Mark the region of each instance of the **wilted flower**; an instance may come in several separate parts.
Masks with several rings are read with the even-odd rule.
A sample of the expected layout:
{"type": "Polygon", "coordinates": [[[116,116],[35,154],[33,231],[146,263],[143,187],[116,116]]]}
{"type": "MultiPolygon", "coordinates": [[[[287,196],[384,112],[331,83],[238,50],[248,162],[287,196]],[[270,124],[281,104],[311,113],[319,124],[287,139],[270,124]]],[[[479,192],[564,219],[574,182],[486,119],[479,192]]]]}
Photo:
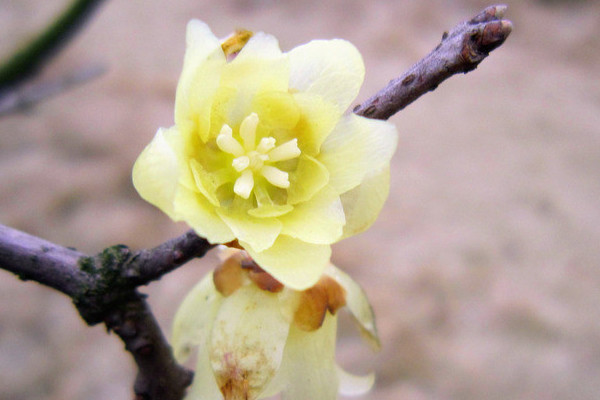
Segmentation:
{"type": "Polygon", "coordinates": [[[255,34],[231,61],[232,55],[246,38],[221,43],[204,23],[193,19],[187,27],[187,47],[183,69],[177,90],[175,108],[175,127],[159,130],[138,159],[133,170],[134,185],[142,197],[178,221],[185,221],[199,234],[213,243],[226,243],[236,240],[262,268],[291,288],[304,289],[316,283],[329,261],[333,242],[362,231],[372,224],[386,199],[389,187],[389,162],[396,146],[397,134],[391,123],[342,114],[356,97],[365,74],[361,56],[354,46],[343,40],[315,40],[282,54],[275,37],[262,33],[255,34]]]}
{"type": "Polygon", "coordinates": [[[372,310],[361,288],[344,273],[330,264],[316,285],[304,291],[297,291],[284,286],[256,265],[244,251],[237,251],[212,274],[206,277],[189,293],[175,316],[172,343],[176,359],[182,363],[197,349],[197,365],[194,381],[187,395],[186,400],[250,400],[268,397],[281,392],[285,400],[302,400],[307,399],[336,400],[338,392],[348,395],[365,393],[375,380],[373,374],[361,377],[349,374],[336,365],[334,357],[337,320],[336,311],[345,306],[357,321],[365,338],[377,349],[379,344],[372,310]]]}

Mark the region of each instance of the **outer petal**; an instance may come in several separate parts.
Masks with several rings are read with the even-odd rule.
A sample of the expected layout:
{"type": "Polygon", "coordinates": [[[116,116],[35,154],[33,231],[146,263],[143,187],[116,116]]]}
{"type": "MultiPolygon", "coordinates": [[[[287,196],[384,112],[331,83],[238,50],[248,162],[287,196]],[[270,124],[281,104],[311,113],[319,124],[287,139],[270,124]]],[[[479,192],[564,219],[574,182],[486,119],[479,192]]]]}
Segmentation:
{"type": "MultiPolygon", "coordinates": [[[[160,128],[153,139],[146,147],[135,162],[132,174],[132,178],[134,186],[142,198],[159,208],[173,219],[175,218],[173,203],[177,187],[178,175],[178,161],[177,156],[174,151],[165,139],[166,129],[160,128]]],[[[176,131],[176,128],[170,128],[171,131],[176,131]]]]}
{"type": "Polygon", "coordinates": [[[389,163],[397,144],[397,133],[394,125],[385,121],[372,120],[352,114],[343,117],[330,135],[323,144],[321,154],[318,158],[328,169],[330,173],[330,184],[341,194],[355,187],[362,182],[366,175],[375,170],[379,170],[389,163]]]}
{"type": "Polygon", "coordinates": [[[322,190],[309,201],[296,205],[293,211],[279,218],[283,225],[282,233],[309,243],[322,244],[329,244],[333,243],[339,239],[342,233],[345,222],[346,222],[343,208],[339,196],[334,190],[327,186],[322,190]]]}
{"type": "Polygon", "coordinates": [[[232,231],[217,214],[213,205],[200,193],[180,185],[178,188],[176,196],[174,200],[176,219],[178,221],[186,221],[199,235],[205,237],[210,243],[227,243],[237,238],[232,231]]]}
{"type": "Polygon", "coordinates": [[[284,353],[284,358],[279,372],[272,384],[275,387],[282,387],[282,400],[303,400],[308,399],[331,400],[337,399],[338,387],[338,376],[334,357],[337,322],[337,318],[327,313],[321,328],[310,332],[303,331],[293,325],[291,326],[287,344],[284,353]]]}
{"type": "Polygon", "coordinates": [[[370,172],[365,178],[361,184],[340,196],[343,206],[346,219],[346,224],[344,228],[343,238],[345,238],[362,232],[372,225],[376,219],[388,196],[389,190],[389,165],[386,165],[380,170],[370,172]]]}
{"type": "Polygon", "coordinates": [[[216,290],[213,283],[213,276],[211,272],[200,281],[188,294],[180,306],[175,315],[172,331],[172,335],[171,344],[173,348],[174,355],[178,362],[182,363],[186,361],[190,355],[193,348],[206,349],[210,331],[217,312],[224,298],[216,290]]]}
{"type": "Polygon", "coordinates": [[[216,318],[211,336],[210,347],[210,360],[218,385],[223,393],[231,395],[230,399],[256,399],[273,377],[280,366],[289,329],[290,323],[280,311],[279,295],[260,290],[252,284],[239,289],[224,300],[216,318]]]}
{"type": "Polygon", "coordinates": [[[177,88],[175,111],[175,123],[182,131],[197,131],[205,141],[210,128],[210,110],[213,96],[219,85],[221,71],[226,62],[226,58],[222,51],[220,42],[212,33],[207,25],[198,20],[193,20],[188,23],[186,40],[187,44],[182,73],[177,88]]]}
{"type": "Polygon", "coordinates": [[[363,81],[365,72],[363,60],[359,52],[351,43],[344,40],[336,39],[334,40],[315,40],[292,49],[289,53],[291,66],[290,75],[290,88],[296,89],[301,92],[306,92],[318,95],[337,106],[340,112],[344,112],[356,97],[363,81]]]}
{"type": "Polygon", "coordinates": [[[229,227],[237,239],[246,243],[255,251],[262,251],[271,247],[280,233],[282,228],[281,222],[275,218],[260,218],[249,215],[245,209],[230,209],[220,208],[215,211],[229,227]]]}
{"type": "Polygon", "coordinates": [[[198,348],[198,353],[196,367],[194,374],[194,379],[186,395],[185,400],[222,400],[223,398],[216,381],[209,358],[209,345],[203,345],[198,348]]]}
{"type": "Polygon", "coordinates": [[[331,264],[324,272],[337,281],[346,291],[346,305],[352,315],[358,323],[361,329],[361,333],[374,350],[380,350],[380,343],[375,322],[374,313],[363,289],[343,271],[331,264]]]}
{"type": "Polygon", "coordinates": [[[339,393],[346,396],[356,396],[364,394],[370,390],[374,383],[375,379],[375,374],[373,373],[363,376],[357,376],[344,371],[341,367],[337,366],[337,370],[339,381],[339,393]]]}
{"type": "Polygon", "coordinates": [[[258,34],[252,37],[236,58],[232,62],[225,65],[222,72],[220,85],[237,89],[237,94],[232,100],[228,111],[227,120],[232,127],[240,122],[251,112],[253,100],[257,93],[273,91],[278,92],[287,92],[289,80],[289,61],[286,55],[280,53],[276,39],[269,35],[263,34],[258,34]]]}
{"type": "Polygon", "coordinates": [[[248,252],[253,259],[264,269],[283,284],[295,290],[303,290],[315,284],[328,264],[331,254],[331,249],[330,245],[311,244],[285,235],[280,235],[275,242],[273,246],[262,252],[257,252],[241,240],[240,243],[248,252]]]}

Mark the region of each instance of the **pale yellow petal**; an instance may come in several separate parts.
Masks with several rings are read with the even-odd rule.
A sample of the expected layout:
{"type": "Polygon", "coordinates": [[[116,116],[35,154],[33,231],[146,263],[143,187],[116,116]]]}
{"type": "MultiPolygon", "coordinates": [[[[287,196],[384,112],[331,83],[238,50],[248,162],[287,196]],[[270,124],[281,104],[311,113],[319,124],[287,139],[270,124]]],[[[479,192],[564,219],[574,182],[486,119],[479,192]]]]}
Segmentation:
{"type": "Polygon", "coordinates": [[[281,400],[304,400],[308,399],[329,400],[337,400],[338,388],[338,375],[335,362],[335,347],[337,323],[337,318],[327,313],[323,324],[319,329],[309,332],[304,331],[292,325],[284,352],[283,361],[279,372],[271,385],[282,387],[281,400]]]}
{"type": "Polygon", "coordinates": [[[275,218],[259,218],[249,215],[247,211],[243,209],[239,209],[232,207],[228,209],[224,208],[220,208],[215,211],[229,227],[237,239],[244,242],[255,251],[262,251],[272,246],[281,231],[282,224],[275,218]]]}
{"type": "Polygon", "coordinates": [[[284,129],[288,130],[294,128],[298,123],[300,116],[300,109],[292,95],[283,91],[268,91],[258,93],[253,100],[252,105],[253,110],[259,115],[260,123],[269,129],[284,129]]]}
{"type": "Polygon", "coordinates": [[[333,103],[326,101],[314,93],[294,93],[293,97],[300,112],[300,116],[296,126],[293,130],[294,135],[298,138],[298,145],[303,153],[312,156],[316,156],[320,151],[322,144],[331,133],[338,122],[342,114],[333,103]]]}
{"type": "Polygon", "coordinates": [[[173,323],[171,344],[176,360],[181,363],[185,362],[196,348],[203,349],[207,347],[209,335],[214,319],[224,297],[219,294],[216,290],[213,283],[212,271],[200,281],[187,295],[176,312],[173,323]]]}
{"type": "Polygon", "coordinates": [[[282,53],[279,47],[278,40],[272,35],[261,32],[256,32],[249,40],[232,62],[233,63],[238,63],[246,61],[247,59],[260,58],[277,58],[282,56],[282,53]]]}
{"type": "Polygon", "coordinates": [[[346,305],[351,314],[360,326],[362,336],[374,350],[380,350],[380,343],[375,322],[375,315],[363,289],[347,274],[340,269],[331,264],[325,269],[325,273],[337,281],[346,291],[346,305]]]}
{"type": "Polygon", "coordinates": [[[329,173],[326,167],[314,158],[304,154],[301,154],[298,163],[296,170],[290,174],[290,186],[287,193],[288,197],[287,202],[290,204],[296,204],[310,200],[317,193],[329,182],[329,173]]]}
{"type": "MultiPolygon", "coordinates": [[[[159,208],[173,219],[175,219],[173,203],[178,185],[179,169],[179,163],[177,156],[172,148],[165,139],[165,135],[166,129],[160,128],[152,141],[147,145],[134,164],[132,175],[133,184],[136,189],[142,198],[159,208]]],[[[173,131],[177,128],[169,128],[173,131]]]]}
{"type": "Polygon", "coordinates": [[[369,119],[352,114],[343,117],[332,133],[323,144],[318,160],[328,168],[330,175],[330,184],[341,194],[355,187],[362,182],[366,175],[372,171],[379,170],[389,163],[397,145],[397,134],[395,126],[388,122],[369,119]]]}
{"type": "Polygon", "coordinates": [[[241,240],[240,243],[248,252],[253,259],[257,262],[260,267],[264,269],[283,284],[295,290],[303,290],[315,284],[318,280],[329,261],[331,254],[331,246],[314,244],[304,242],[286,235],[279,235],[273,246],[261,252],[257,252],[250,246],[241,240]]]}
{"type": "Polygon", "coordinates": [[[363,182],[354,188],[340,196],[346,218],[346,224],[344,228],[343,238],[351,236],[362,232],[371,226],[379,214],[388,196],[389,190],[389,165],[385,165],[381,170],[372,171],[364,178],[363,182]]]}
{"type": "Polygon", "coordinates": [[[220,42],[212,33],[207,25],[197,20],[193,20],[188,24],[186,40],[187,44],[182,73],[177,88],[175,107],[175,124],[183,131],[196,132],[203,141],[207,140],[210,128],[210,113],[213,97],[219,85],[221,71],[226,63],[226,59],[221,48],[220,42]]]}
{"type": "Polygon", "coordinates": [[[358,396],[367,393],[372,387],[375,381],[375,374],[371,373],[364,376],[359,376],[351,374],[344,370],[339,366],[337,366],[337,370],[339,382],[339,394],[346,396],[358,396]]]}
{"type": "Polygon", "coordinates": [[[289,79],[289,61],[286,55],[275,55],[273,50],[265,49],[264,57],[252,57],[243,55],[249,45],[257,36],[255,35],[234,60],[223,68],[220,85],[237,89],[237,95],[230,100],[227,119],[232,125],[239,124],[253,111],[252,107],[254,98],[260,93],[273,91],[278,92],[287,92],[289,79]]]}
{"type": "Polygon", "coordinates": [[[174,220],[180,221],[184,221],[194,229],[200,236],[204,237],[211,243],[227,243],[237,238],[228,226],[217,214],[214,207],[203,194],[189,189],[180,185],[177,191],[174,202],[176,219],[174,220]]]}
{"type": "Polygon", "coordinates": [[[183,400],[222,400],[223,398],[216,381],[209,358],[209,348],[207,345],[198,347],[198,353],[195,372],[194,370],[194,379],[183,400]]]}
{"type": "Polygon", "coordinates": [[[332,189],[326,186],[309,201],[296,205],[293,211],[279,218],[283,225],[282,233],[309,243],[322,244],[330,244],[335,242],[340,239],[345,221],[344,210],[338,194],[332,189]]]}
{"type": "Polygon", "coordinates": [[[206,197],[213,206],[218,207],[219,203],[216,193],[218,186],[213,174],[208,173],[202,166],[199,162],[194,159],[190,160],[190,167],[195,180],[196,186],[199,191],[206,197]]]}
{"type": "Polygon", "coordinates": [[[290,57],[290,88],[300,91],[319,95],[329,102],[335,104],[340,112],[345,111],[358,94],[363,81],[365,72],[363,60],[357,49],[348,41],[337,39],[333,40],[315,40],[295,48],[288,53],[290,57]]]}
{"type": "Polygon", "coordinates": [[[210,361],[219,387],[230,395],[232,399],[256,399],[265,388],[279,368],[282,360],[284,348],[290,327],[290,323],[280,311],[280,302],[277,294],[261,290],[252,284],[239,289],[223,301],[214,323],[210,341],[210,361]]]}

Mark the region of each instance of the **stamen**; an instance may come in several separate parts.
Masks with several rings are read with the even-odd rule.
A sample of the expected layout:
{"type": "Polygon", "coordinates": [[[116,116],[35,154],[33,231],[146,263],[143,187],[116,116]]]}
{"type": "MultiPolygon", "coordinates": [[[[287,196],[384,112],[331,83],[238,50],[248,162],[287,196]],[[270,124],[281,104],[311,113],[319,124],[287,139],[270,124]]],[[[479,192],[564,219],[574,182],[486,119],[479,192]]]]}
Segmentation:
{"type": "Polygon", "coordinates": [[[254,186],[254,181],[253,174],[251,170],[245,170],[236,181],[233,189],[236,194],[245,199],[248,199],[252,190],[254,186]]]}
{"type": "Polygon", "coordinates": [[[262,153],[267,153],[267,152],[275,147],[275,142],[276,142],[275,138],[271,137],[266,137],[261,139],[256,149],[257,152],[262,153]]]}
{"type": "Polygon", "coordinates": [[[237,171],[240,172],[246,169],[250,164],[250,159],[247,155],[243,155],[243,156],[238,157],[233,160],[232,163],[233,168],[237,171]]]}
{"type": "Polygon", "coordinates": [[[223,151],[238,157],[244,154],[244,149],[237,140],[232,137],[232,129],[228,124],[224,124],[216,140],[217,146],[223,151]]]}
{"type": "Polygon", "coordinates": [[[289,177],[288,173],[281,170],[275,167],[266,165],[262,167],[260,171],[261,173],[269,183],[280,188],[287,188],[290,186],[289,177]]]}
{"type": "Polygon", "coordinates": [[[289,160],[298,157],[301,153],[301,152],[297,144],[297,139],[293,139],[271,150],[268,154],[270,161],[276,162],[281,161],[289,160]]]}
{"type": "Polygon", "coordinates": [[[257,113],[250,113],[242,122],[240,126],[240,135],[243,140],[244,144],[244,148],[248,151],[253,150],[255,146],[256,134],[256,130],[259,120],[257,113]]]}

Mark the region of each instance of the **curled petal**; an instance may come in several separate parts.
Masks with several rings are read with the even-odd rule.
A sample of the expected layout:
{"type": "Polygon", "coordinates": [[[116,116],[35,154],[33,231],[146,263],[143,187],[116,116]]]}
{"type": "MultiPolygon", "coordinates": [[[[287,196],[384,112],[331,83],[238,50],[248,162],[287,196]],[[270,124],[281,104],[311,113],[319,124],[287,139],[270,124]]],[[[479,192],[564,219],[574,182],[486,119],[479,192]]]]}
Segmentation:
{"type": "Polygon", "coordinates": [[[340,196],[343,206],[346,219],[343,236],[345,238],[362,232],[371,226],[379,214],[388,196],[389,190],[389,165],[385,165],[382,169],[369,172],[361,184],[340,196]]]}
{"type": "Polygon", "coordinates": [[[364,394],[371,389],[375,381],[375,374],[373,373],[363,376],[359,376],[348,373],[339,366],[337,366],[337,370],[339,382],[339,394],[346,396],[356,396],[364,394]]]}
{"type": "Polygon", "coordinates": [[[342,118],[332,133],[323,144],[319,160],[328,168],[330,175],[330,183],[340,194],[344,193],[360,184],[371,171],[379,170],[389,163],[397,145],[397,134],[394,125],[381,121],[372,120],[354,115],[349,115],[342,118]]]}
{"type": "Polygon", "coordinates": [[[374,313],[365,293],[361,287],[344,272],[335,266],[330,264],[325,273],[330,276],[340,284],[346,290],[346,305],[350,312],[361,328],[361,333],[371,347],[375,350],[379,350],[381,346],[376,327],[374,313]]]}

